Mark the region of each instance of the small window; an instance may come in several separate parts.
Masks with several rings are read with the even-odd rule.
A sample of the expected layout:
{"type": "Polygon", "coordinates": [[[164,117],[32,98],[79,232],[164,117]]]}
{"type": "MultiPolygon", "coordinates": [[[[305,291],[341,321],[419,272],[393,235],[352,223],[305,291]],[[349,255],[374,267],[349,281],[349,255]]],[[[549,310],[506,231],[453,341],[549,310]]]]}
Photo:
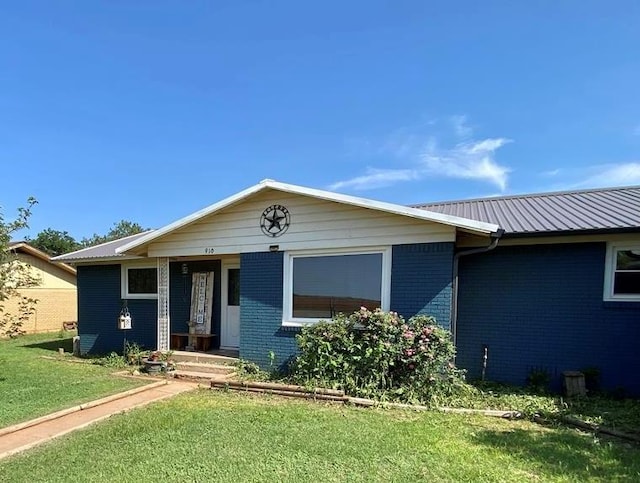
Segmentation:
{"type": "Polygon", "coordinates": [[[139,298],[157,298],[157,268],[146,266],[123,266],[122,271],[122,298],[126,299],[139,298]]]}
{"type": "Polygon", "coordinates": [[[385,250],[368,252],[345,252],[329,253],[291,254],[286,258],[284,297],[284,325],[301,325],[315,322],[322,319],[329,319],[340,313],[348,314],[363,307],[373,310],[377,308],[388,309],[390,271],[387,266],[389,258],[385,250]]]}
{"type": "Polygon", "coordinates": [[[611,300],[632,301],[640,301],[640,244],[636,246],[624,246],[610,245],[608,249],[605,285],[605,299],[611,300]]]}
{"type": "Polygon", "coordinates": [[[228,277],[227,304],[230,306],[240,306],[240,269],[228,269],[228,277]]]}

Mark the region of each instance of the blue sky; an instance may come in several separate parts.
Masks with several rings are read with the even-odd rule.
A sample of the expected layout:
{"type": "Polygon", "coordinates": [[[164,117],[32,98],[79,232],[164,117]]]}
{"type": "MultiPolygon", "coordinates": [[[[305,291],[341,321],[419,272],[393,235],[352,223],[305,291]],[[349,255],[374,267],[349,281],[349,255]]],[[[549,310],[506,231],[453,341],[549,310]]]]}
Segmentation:
{"type": "Polygon", "coordinates": [[[0,160],[3,176],[0,204],[8,219],[29,195],[38,198],[28,235],[49,227],[70,232],[75,238],[106,232],[113,223],[126,218],[151,228],[161,226],[267,178],[402,204],[483,196],[640,183],[640,2],[634,1],[457,1],[150,1],[146,2],[24,1],[0,4],[0,160]]]}

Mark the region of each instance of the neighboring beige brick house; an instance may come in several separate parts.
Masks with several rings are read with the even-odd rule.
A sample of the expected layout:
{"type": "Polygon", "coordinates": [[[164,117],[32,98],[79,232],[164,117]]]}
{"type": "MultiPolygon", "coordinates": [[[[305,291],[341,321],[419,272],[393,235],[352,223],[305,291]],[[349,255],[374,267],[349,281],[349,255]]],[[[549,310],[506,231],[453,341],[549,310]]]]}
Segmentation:
{"type": "MultiPolygon", "coordinates": [[[[10,245],[9,249],[15,252],[20,261],[31,266],[32,275],[40,280],[40,285],[33,287],[20,289],[20,295],[38,300],[35,309],[35,314],[31,316],[29,321],[21,328],[28,333],[60,331],[65,323],[77,321],[77,302],[76,269],[64,263],[52,262],[47,254],[23,242],[17,242],[10,245]]],[[[17,313],[19,297],[13,297],[5,302],[5,311],[13,314],[17,313]]]]}

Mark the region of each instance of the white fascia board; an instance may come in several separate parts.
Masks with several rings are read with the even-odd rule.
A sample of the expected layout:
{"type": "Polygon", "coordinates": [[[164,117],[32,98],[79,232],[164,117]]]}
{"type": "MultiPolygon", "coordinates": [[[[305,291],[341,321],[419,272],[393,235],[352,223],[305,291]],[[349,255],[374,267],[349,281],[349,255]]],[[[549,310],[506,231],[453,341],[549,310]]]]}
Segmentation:
{"type": "Polygon", "coordinates": [[[124,261],[131,261],[147,259],[148,257],[137,256],[129,255],[114,255],[116,256],[104,257],[82,258],[68,260],[64,263],[72,263],[75,265],[81,265],[102,264],[107,262],[112,263],[120,263],[124,261]]]}
{"type": "Polygon", "coordinates": [[[269,180],[265,180],[268,187],[282,191],[309,196],[317,198],[376,210],[444,224],[486,234],[496,233],[499,229],[499,225],[464,218],[401,205],[362,198],[321,190],[282,183],[269,180]]]}
{"type": "Polygon", "coordinates": [[[249,188],[239,192],[214,204],[202,209],[148,234],[132,242],[122,246],[116,249],[116,253],[122,253],[149,242],[175,230],[216,212],[248,197],[266,188],[266,180],[249,188]]]}
{"type": "Polygon", "coordinates": [[[194,213],[150,233],[116,249],[116,253],[123,253],[156,239],[177,229],[194,222],[223,209],[265,189],[269,189],[316,198],[385,212],[443,224],[487,235],[499,231],[498,225],[468,219],[395,204],[377,201],[321,190],[283,183],[267,179],[255,185],[194,213]]]}

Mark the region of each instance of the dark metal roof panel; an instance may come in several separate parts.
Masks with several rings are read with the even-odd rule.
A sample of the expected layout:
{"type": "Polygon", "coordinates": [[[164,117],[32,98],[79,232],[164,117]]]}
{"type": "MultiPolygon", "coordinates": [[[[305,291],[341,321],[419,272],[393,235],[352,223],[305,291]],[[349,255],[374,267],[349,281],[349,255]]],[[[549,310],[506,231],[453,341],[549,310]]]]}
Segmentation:
{"type": "Polygon", "coordinates": [[[614,230],[640,229],[640,186],[635,187],[615,188],[535,194],[420,204],[415,207],[496,224],[511,234],[528,234],[575,231],[614,230]]]}

